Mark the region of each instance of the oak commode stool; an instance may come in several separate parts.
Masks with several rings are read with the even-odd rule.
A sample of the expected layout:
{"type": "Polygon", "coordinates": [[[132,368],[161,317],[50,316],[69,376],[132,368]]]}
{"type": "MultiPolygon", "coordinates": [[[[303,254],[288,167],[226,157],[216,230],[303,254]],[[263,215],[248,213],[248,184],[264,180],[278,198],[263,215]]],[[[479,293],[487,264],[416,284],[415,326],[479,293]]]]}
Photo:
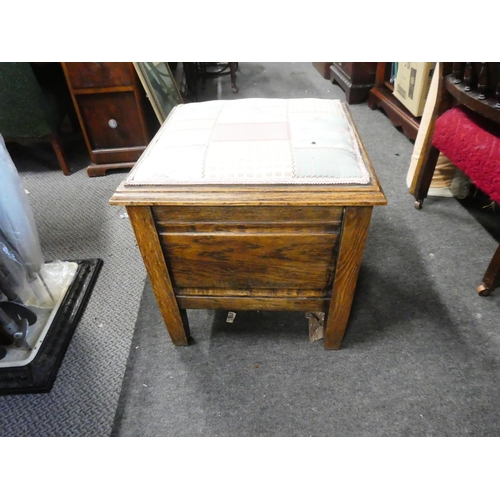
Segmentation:
{"type": "Polygon", "coordinates": [[[171,113],[126,179],[120,185],[110,200],[110,204],[125,205],[165,324],[175,345],[188,345],[189,331],[186,309],[281,310],[324,312],[324,348],[337,350],[341,345],[349,315],[373,207],[387,202],[355,128],[348,107],[339,100],[313,99],[241,99],[226,101],[222,100],[178,105],[171,113]]]}

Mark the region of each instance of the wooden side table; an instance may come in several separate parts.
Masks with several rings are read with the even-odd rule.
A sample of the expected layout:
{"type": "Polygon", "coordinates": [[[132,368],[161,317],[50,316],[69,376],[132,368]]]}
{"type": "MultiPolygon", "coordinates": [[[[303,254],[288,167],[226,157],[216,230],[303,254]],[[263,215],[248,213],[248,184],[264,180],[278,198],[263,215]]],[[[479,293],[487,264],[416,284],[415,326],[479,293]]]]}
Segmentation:
{"type": "Polygon", "coordinates": [[[190,336],[186,309],[285,310],[325,312],[324,348],[340,349],[350,312],[373,207],[386,204],[386,199],[354,126],[347,106],[338,100],[306,99],[243,99],[180,105],[175,108],[128,177],[117,189],[109,202],[126,207],[166,326],[174,345],[188,345],[190,336]]]}
{"type": "Polygon", "coordinates": [[[130,168],[135,164],[158,129],[159,124],[154,115],[132,63],[128,62],[63,62],[62,66],[92,163],[87,169],[88,176],[105,175],[108,170],[130,168]]]}

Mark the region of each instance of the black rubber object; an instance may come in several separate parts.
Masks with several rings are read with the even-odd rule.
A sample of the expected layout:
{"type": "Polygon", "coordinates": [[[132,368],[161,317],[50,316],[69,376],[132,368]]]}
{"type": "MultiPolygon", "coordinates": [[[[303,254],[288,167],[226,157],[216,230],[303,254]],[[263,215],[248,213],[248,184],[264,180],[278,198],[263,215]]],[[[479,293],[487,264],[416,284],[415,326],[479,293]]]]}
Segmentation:
{"type": "Polygon", "coordinates": [[[28,365],[17,367],[0,368],[0,395],[11,394],[50,392],[53,386],[59,369],[76,327],[90,297],[96,280],[103,263],[102,259],[87,259],[89,260],[72,261],[78,264],[77,272],[56,314],[35,358],[28,365]]]}

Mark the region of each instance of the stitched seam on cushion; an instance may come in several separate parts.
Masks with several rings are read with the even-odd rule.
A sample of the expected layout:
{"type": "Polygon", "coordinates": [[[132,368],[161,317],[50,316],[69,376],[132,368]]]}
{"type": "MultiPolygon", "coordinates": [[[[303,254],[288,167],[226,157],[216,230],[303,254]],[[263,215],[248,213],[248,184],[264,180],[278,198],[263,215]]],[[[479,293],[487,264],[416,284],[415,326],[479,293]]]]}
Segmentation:
{"type": "Polygon", "coordinates": [[[160,128],[161,132],[156,134],[152,141],[148,145],[138,161],[136,163],[129,174],[129,175],[125,181],[125,185],[134,184],[135,175],[142,163],[146,160],[150,153],[154,145],[158,142],[170,125],[176,112],[184,105],[180,104],[173,108],[172,112],[167,116],[167,118],[160,128]]]}
{"type": "Polygon", "coordinates": [[[222,111],[226,105],[226,103],[224,103],[220,108],[218,113],[215,119],[208,141],[206,145],[205,150],[203,157],[202,164],[201,178],[205,180],[206,170],[206,163],[208,152],[208,150],[210,146],[212,137],[222,111]]]}
{"type": "Polygon", "coordinates": [[[343,115],[348,125],[349,131],[351,138],[354,151],[360,168],[363,175],[362,176],[363,181],[357,181],[365,184],[369,182],[370,176],[363,159],[356,136],[349,121],[346,113],[344,109],[338,102],[338,104],[343,115]]]}

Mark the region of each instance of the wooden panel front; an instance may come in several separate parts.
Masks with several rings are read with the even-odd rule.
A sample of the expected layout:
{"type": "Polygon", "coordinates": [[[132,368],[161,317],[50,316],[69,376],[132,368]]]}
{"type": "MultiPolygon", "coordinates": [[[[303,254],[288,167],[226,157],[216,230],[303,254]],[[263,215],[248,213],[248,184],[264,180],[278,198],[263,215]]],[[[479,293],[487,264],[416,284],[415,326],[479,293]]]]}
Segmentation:
{"type": "Polygon", "coordinates": [[[115,92],[111,93],[77,95],[77,100],[81,115],[85,124],[91,149],[96,150],[147,146],[147,141],[141,123],[140,114],[134,92],[115,92]],[[114,129],[112,119],[117,124],[114,129]]]}
{"type": "Polygon", "coordinates": [[[133,67],[131,63],[127,62],[81,62],[77,63],[64,63],[73,89],[98,88],[120,86],[128,86],[134,84],[133,72],[133,67]]]}
{"type": "Polygon", "coordinates": [[[156,223],[162,225],[200,223],[247,224],[260,223],[278,223],[290,225],[296,223],[326,223],[337,227],[342,219],[343,207],[317,206],[296,206],[280,207],[276,206],[264,207],[250,207],[226,206],[222,207],[200,206],[187,206],[182,208],[157,206],[152,208],[156,223]]]}
{"type": "Polygon", "coordinates": [[[174,233],[172,234],[160,234],[160,239],[173,279],[174,287],[225,288],[245,289],[260,288],[291,288],[324,289],[330,284],[334,266],[333,260],[334,248],[338,235],[333,233],[329,234],[269,234],[247,233],[243,234],[225,233],[174,233]]]}
{"type": "Polygon", "coordinates": [[[152,211],[175,289],[188,293],[187,289],[193,289],[193,294],[215,295],[213,290],[252,290],[273,290],[272,295],[290,294],[290,290],[315,290],[314,296],[326,296],[333,280],[335,250],[340,231],[343,209],[338,207],[201,207],[153,207],[152,211]]]}

